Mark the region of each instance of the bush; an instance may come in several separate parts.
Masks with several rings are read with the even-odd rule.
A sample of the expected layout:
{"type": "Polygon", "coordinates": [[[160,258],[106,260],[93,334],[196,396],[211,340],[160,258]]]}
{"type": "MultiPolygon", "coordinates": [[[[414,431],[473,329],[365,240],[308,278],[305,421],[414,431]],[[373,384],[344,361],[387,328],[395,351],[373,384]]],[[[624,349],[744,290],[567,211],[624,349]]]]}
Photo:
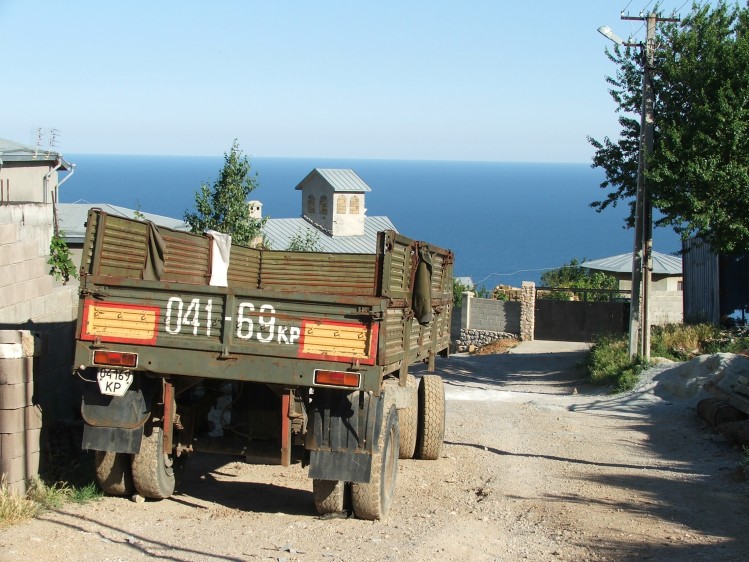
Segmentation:
{"type": "Polygon", "coordinates": [[[612,385],[612,392],[621,392],[632,389],[636,385],[638,377],[643,369],[642,361],[630,362],[628,348],[628,339],[624,337],[603,336],[598,338],[590,350],[586,364],[588,377],[593,384],[600,385],[612,385]]]}
{"type": "MultiPolygon", "coordinates": [[[[687,361],[700,354],[725,352],[740,353],[749,349],[749,336],[722,331],[710,324],[674,325],[654,327],[651,334],[651,357],[662,357],[677,361],[687,361]]],[[[628,348],[628,335],[597,337],[590,351],[586,363],[587,376],[592,384],[611,385],[613,393],[632,389],[636,385],[639,375],[647,365],[640,359],[630,362],[628,348]]]]}

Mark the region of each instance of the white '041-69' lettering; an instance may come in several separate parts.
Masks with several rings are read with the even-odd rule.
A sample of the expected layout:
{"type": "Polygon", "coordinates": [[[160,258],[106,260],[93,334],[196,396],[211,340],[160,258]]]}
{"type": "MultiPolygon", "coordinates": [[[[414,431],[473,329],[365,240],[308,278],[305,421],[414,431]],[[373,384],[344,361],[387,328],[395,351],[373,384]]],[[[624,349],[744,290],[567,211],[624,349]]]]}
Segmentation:
{"type": "MultiPolygon", "coordinates": [[[[246,341],[254,338],[263,343],[270,343],[274,341],[280,344],[294,344],[300,339],[300,328],[296,326],[285,326],[277,323],[276,312],[274,306],[270,304],[261,304],[258,311],[253,302],[241,302],[237,308],[236,329],[235,335],[238,339],[246,341]]],[[[172,335],[190,332],[195,336],[201,335],[210,336],[213,322],[212,315],[213,310],[212,299],[208,299],[207,303],[202,307],[200,299],[195,298],[187,303],[181,298],[175,296],[168,299],[164,321],[166,332],[172,335]]]]}

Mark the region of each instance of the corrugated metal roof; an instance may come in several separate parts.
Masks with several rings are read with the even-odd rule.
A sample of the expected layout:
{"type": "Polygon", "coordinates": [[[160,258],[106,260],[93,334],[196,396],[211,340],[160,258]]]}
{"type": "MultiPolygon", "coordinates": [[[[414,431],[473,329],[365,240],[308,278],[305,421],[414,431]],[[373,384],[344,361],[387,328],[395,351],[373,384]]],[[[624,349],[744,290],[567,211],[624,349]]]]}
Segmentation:
{"type": "MultiPolygon", "coordinates": [[[[286,250],[294,237],[309,232],[318,234],[318,240],[321,251],[336,253],[349,253],[372,254],[376,253],[377,233],[384,230],[397,230],[388,217],[365,217],[365,225],[364,234],[360,236],[345,236],[333,237],[319,230],[303,218],[268,219],[263,231],[273,250],[286,250]]],[[[100,208],[108,213],[129,218],[135,218],[135,210],[105,203],[59,203],[58,208],[58,221],[68,243],[82,243],[85,233],[85,224],[89,209],[93,207],[100,208]]],[[[189,227],[183,220],[150,213],[142,212],[145,218],[159,225],[178,230],[188,231],[189,227]]]]}
{"type": "Polygon", "coordinates": [[[265,226],[263,231],[270,244],[271,248],[275,250],[283,250],[287,249],[293,237],[310,233],[317,236],[319,246],[322,252],[344,253],[375,254],[376,250],[377,232],[385,230],[397,230],[388,217],[381,216],[377,217],[365,217],[365,225],[364,234],[359,236],[342,236],[334,237],[321,231],[307,221],[302,218],[269,219],[265,226]]]}
{"type": "MultiPolygon", "coordinates": [[[[581,265],[590,269],[620,273],[631,273],[632,269],[633,253],[628,253],[600,259],[584,261],[581,265]]],[[[682,261],[681,257],[664,254],[659,252],[653,251],[653,273],[661,275],[682,275],[682,261]]]]}
{"type": "MultiPolygon", "coordinates": [[[[86,230],[85,225],[89,209],[96,207],[110,214],[130,218],[135,218],[135,210],[105,203],[59,203],[57,211],[59,227],[68,243],[82,243],[86,230]]],[[[145,212],[141,212],[145,219],[153,222],[158,225],[178,230],[189,231],[189,227],[183,220],[145,212]]]]}
{"type": "Polygon", "coordinates": [[[16,161],[21,162],[55,162],[62,159],[62,170],[68,170],[71,166],[68,162],[64,161],[61,154],[55,151],[42,150],[31,147],[5,139],[0,138],[0,159],[6,162],[16,161]]]}
{"type": "Polygon", "coordinates": [[[303,186],[309,179],[315,175],[319,175],[332,187],[335,192],[368,192],[372,190],[352,169],[335,169],[315,168],[296,186],[295,190],[301,190],[303,186]]]}

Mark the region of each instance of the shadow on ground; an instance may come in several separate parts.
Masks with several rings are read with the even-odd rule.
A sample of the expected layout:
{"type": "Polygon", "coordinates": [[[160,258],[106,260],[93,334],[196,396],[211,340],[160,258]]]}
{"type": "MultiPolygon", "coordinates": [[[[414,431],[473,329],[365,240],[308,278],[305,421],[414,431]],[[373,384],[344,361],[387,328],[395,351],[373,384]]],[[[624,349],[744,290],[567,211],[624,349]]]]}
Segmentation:
{"type": "MultiPolygon", "coordinates": [[[[437,372],[448,386],[499,390],[515,392],[532,392],[542,394],[570,394],[576,390],[594,393],[601,390],[588,384],[584,377],[585,350],[554,353],[510,353],[495,355],[455,355],[446,360],[441,358],[436,364],[437,372]]],[[[417,376],[427,371],[425,365],[417,365],[410,371],[417,376]]]]}
{"type": "MultiPolygon", "coordinates": [[[[554,462],[591,468],[571,477],[598,484],[601,490],[615,488],[631,493],[616,501],[602,493],[601,497],[580,497],[568,490],[546,495],[545,502],[580,503],[613,511],[633,513],[632,529],[623,529],[621,540],[610,538],[584,544],[599,554],[613,560],[745,560],[749,547],[746,524],[749,513],[749,486],[739,465],[740,451],[713,435],[689,405],[655,399],[649,391],[608,395],[606,389],[589,385],[584,378],[585,351],[534,353],[479,356],[456,356],[437,362],[437,370],[447,386],[456,389],[479,389],[543,395],[570,395],[565,410],[585,415],[604,416],[610,420],[601,424],[602,430],[610,423],[616,423],[619,435],[646,434],[640,446],[654,462],[642,463],[599,459],[585,454],[585,447],[562,455],[540,454],[536,445],[528,442],[526,451],[508,451],[478,443],[447,442],[449,445],[474,448],[503,456],[525,457],[530,462],[554,462]],[[654,543],[647,530],[634,524],[635,516],[644,517],[657,526],[659,521],[670,522],[680,531],[669,534],[661,544],[654,543]],[[625,420],[621,425],[614,418],[625,420]],[[697,542],[694,537],[706,537],[697,542]]],[[[623,437],[620,445],[623,450],[634,445],[623,437]]],[[[412,371],[417,375],[426,370],[422,365],[412,371]]]]}

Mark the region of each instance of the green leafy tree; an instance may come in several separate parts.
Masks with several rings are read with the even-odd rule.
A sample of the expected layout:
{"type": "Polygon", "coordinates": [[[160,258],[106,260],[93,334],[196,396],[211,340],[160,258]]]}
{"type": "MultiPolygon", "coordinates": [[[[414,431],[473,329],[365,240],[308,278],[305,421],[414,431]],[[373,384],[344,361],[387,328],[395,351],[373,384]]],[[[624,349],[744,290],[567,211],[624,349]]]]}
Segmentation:
{"type": "MultiPolygon", "coordinates": [[[[651,73],[654,95],[654,149],[648,161],[647,181],[653,204],[660,212],[656,225],[670,225],[685,238],[696,234],[708,241],[718,252],[749,251],[749,88],[749,8],[728,5],[721,0],[713,6],[694,4],[690,13],[681,23],[660,26],[656,40],[655,60],[651,73]]],[[[591,205],[599,211],[623,201],[629,203],[631,212],[627,220],[630,227],[633,222],[638,161],[644,54],[640,48],[617,48],[606,54],[618,67],[615,77],[609,77],[610,93],[619,111],[620,137],[617,141],[588,139],[596,150],[592,166],[604,169],[606,178],[601,187],[609,191],[605,198],[591,205]]]]}
{"type": "Polygon", "coordinates": [[[64,233],[61,231],[52,235],[50,246],[50,256],[47,263],[50,267],[49,274],[53,276],[56,280],[61,281],[64,285],[69,282],[71,277],[78,279],[76,267],[72,260],[72,256],[69,248],[64,239],[64,233]]]}
{"type": "Polygon", "coordinates": [[[320,244],[320,236],[318,232],[304,229],[304,231],[299,231],[295,234],[292,237],[287,248],[288,251],[307,252],[321,252],[322,248],[320,244]]]}
{"type": "MultiPolygon", "coordinates": [[[[618,281],[614,276],[598,271],[592,271],[582,265],[577,259],[573,259],[568,263],[559,268],[544,272],[541,276],[541,282],[542,286],[554,288],[585,289],[595,289],[618,290],[618,281]]],[[[550,292],[545,298],[561,300],[571,300],[575,291],[568,291],[558,292],[550,292]]],[[[609,300],[609,296],[590,294],[587,299],[592,301],[603,300],[609,300]]]]}
{"type": "Polygon", "coordinates": [[[471,289],[465,284],[456,278],[453,278],[453,303],[454,307],[461,307],[463,299],[463,293],[471,289]]]}
{"type": "Polygon", "coordinates": [[[211,186],[204,182],[195,196],[195,212],[185,212],[184,218],[194,233],[201,233],[207,230],[215,230],[231,235],[234,243],[248,245],[259,235],[267,219],[256,219],[251,217],[249,206],[247,202],[248,196],[257,186],[257,175],[252,175],[249,159],[244,155],[235,139],[229,152],[224,154],[224,165],[217,180],[211,186]]]}

